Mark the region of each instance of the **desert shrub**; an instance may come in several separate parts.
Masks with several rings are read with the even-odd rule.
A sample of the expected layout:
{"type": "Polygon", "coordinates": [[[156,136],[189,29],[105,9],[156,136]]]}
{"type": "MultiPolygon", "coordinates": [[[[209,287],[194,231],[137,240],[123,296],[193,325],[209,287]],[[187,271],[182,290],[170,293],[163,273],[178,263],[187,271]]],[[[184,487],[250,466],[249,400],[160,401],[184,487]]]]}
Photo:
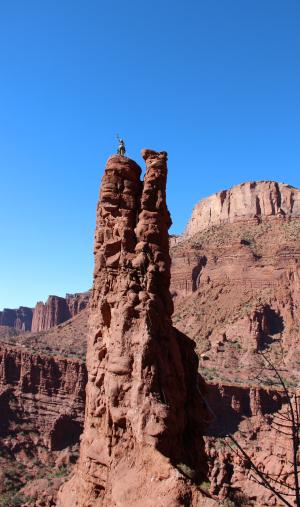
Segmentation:
{"type": "Polygon", "coordinates": [[[228,498],[224,500],[222,504],[225,507],[238,507],[236,503],[232,500],[228,498]]]}
{"type": "Polygon", "coordinates": [[[68,466],[63,465],[49,474],[47,476],[48,479],[65,477],[66,476],[69,474],[70,470],[68,466]]]}
{"type": "Polygon", "coordinates": [[[207,492],[209,492],[210,488],[210,482],[208,481],[204,481],[199,484],[199,488],[207,492]]]}
{"type": "Polygon", "coordinates": [[[185,476],[193,480],[195,477],[195,470],[191,469],[189,466],[184,463],[178,463],[176,466],[179,471],[185,476]]]}
{"type": "Polygon", "coordinates": [[[31,504],[34,502],[34,498],[26,496],[21,494],[10,492],[9,493],[5,493],[1,495],[0,496],[0,507],[21,507],[24,503],[31,504]]]}
{"type": "Polygon", "coordinates": [[[201,373],[205,378],[207,380],[211,380],[215,379],[218,375],[216,368],[212,368],[205,367],[201,368],[201,373]]]}

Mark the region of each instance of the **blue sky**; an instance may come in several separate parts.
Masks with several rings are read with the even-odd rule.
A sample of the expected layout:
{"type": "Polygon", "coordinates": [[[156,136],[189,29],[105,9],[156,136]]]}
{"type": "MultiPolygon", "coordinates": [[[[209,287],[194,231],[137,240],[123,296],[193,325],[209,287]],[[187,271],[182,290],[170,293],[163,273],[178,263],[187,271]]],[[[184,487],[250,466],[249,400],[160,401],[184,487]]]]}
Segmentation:
{"type": "Polygon", "coordinates": [[[52,294],[63,295],[67,292],[86,290],[91,286],[93,264],[92,251],[96,201],[105,161],[116,148],[116,132],[125,138],[129,156],[141,163],[140,150],[144,147],[169,151],[168,203],[173,219],[172,232],[182,232],[194,205],[202,197],[246,180],[272,179],[300,186],[299,162],[300,158],[300,0],[161,0],[143,1],[65,0],[37,1],[11,0],[0,4],[0,225],[1,237],[0,260],[0,308],[34,304],[52,294]]]}

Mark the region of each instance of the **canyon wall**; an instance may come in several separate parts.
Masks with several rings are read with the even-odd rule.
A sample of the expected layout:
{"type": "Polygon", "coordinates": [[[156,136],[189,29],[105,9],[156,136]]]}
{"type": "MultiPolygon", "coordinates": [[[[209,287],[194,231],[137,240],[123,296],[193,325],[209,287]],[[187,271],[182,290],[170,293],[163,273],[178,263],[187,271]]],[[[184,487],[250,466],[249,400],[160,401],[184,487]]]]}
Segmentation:
{"type": "Polygon", "coordinates": [[[63,322],[70,318],[70,313],[65,298],[56,296],[52,296],[50,295],[45,303],[39,301],[35,306],[33,314],[32,327],[31,332],[37,332],[47,330],[54,326],[63,322]]]}
{"type": "Polygon", "coordinates": [[[239,379],[247,383],[254,377],[259,361],[258,351],[269,350],[274,361],[282,359],[288,371],[288,376],[293,384],[299,377],[300,349],[299,329],[300,323],[299,315],[300,303],[300,220],[295,219],[288,222],[272,222],[257,224],[244,224],[238,223],[226,224],[199,232],[189,239],[184,239],[172,248],[172,276],[171,291],[175,307],[173,322],[178,328],[196,341],[198,354],[201,358],[202,365],[208,373],[208,378],[213,376],[227,381],[239,379]]]}
{"type": "Polygon", "coordinates": [[[87,364],[89,374],[85,423],[80,452],[80,457],[76,472],[60,493],[59,505],[66,506],[134,506],[196,505],[202,498],[201,491],[181,472],[185,467],[192,471],[195,481],[205,477],[206,466],[201,433],[206,408],[200,394],[201,381],[197,372],[197,358],[194,353],[192,342],[184,335],[173,330],[171,320],[173,308],[169,291],[170,275],[170,262],[167,230],[171,223],[166,204],[165,190],[167,171],[167,153],[144,150],[142,154],[146,162],[146,172],[143,185],[140,180],[141,168],[127,157],[113,156],[108,160],[102,182],[96,222],[94,283],[90,311],[87,364]]]}
{"type": "Polygon", "coordinates": [[[50,295],[46,303],[38,302],[34,309],[33,314],[31,331],[34,332],[45,331],[57,325],[62,323],[78,314],[81,311],[87,307],[89,300],[90,292],[84,292],[86,293],[66,294],[66,298],[50,295]]]}
{"type": "Polygon", "coordinates": [[[282,420],[288,426],[289,414],[287,397],[282,388],[274,387],[264,387],[256,385],[238,385],[212,382],[206,385],[206,400],[211,412],[212,420],[205,437],[207,458],[209,470],[209,491],[213,497],[217,497],[222,505],[230,500],[236,505],[264,507],[284,505],[282,500],[274,496],[272,492],[261,485],[259,481],[249,466],[248,460],[238,451],[236,443],[225,436],[230,434],[260,471],[266,474],[273,487],[281,492],[283,499],[291,503],[290,489],[281,485],[286,483],[293,488],[292,449],[292,441],[288,431],[282,431],[282,420]]]}
{"type": "Polygon", "coordinates": [[[71,318],[78,314],[86,308],[88,307],[89,301],[91,295],[91,291],[86,291],[86,292],[70,294],[66,294],[66,301],[70,314],[71,318]]]}
{"type": "Polygon", "coordinates": [[[85,364],[81,361],[46,355],[21,347],[7,346],[2,343],[0,349],[0,504],[9,506],[16,505],[40,507],[48,507],[55,506],[58,489],[78,458],[79,438],[83,428],[85,397],[85,390],[87,375],[85,364]]]}
{"type": "Polygon", "coordinates": [[[0,313],[0,325],[4,326],[8,326],[13,328],[19,331],[30,331],[32,326],[33,310],[30,308],[21,306],[17,309],[4,309],[0,313]]]}
{"type": "Polygon", "coordinates": [[[284,183],[279,183],[271,181],[259,181],[257,182],[248,182],[235,186],[228,190],[224,190],[200,201],[194,208],[192,214],[185,231],[185,237],[190,237],[198,232],[213,226],[217,226],[223,223],[229,223],[241,221],[253,221],[257,223],[263,220],[271,218],[300,218],[300,190],[284,183]]]}
{"type": "Polygon", "coordinates": [[[78,441],[82,429],[85,399],[86,371],[85,364],[79,361],[36,354],[14,347],[8,347],[0,345],[0,437],[5,440],[6,447],[11,437],[12,441],[11,451],[17,444],[20,448],[23,440],[29,454],[40,446],[52,450],[58,450],[78,441]],[[25,427],[35,434],[35,439],[30,444],[24,433],[25,427]]]}

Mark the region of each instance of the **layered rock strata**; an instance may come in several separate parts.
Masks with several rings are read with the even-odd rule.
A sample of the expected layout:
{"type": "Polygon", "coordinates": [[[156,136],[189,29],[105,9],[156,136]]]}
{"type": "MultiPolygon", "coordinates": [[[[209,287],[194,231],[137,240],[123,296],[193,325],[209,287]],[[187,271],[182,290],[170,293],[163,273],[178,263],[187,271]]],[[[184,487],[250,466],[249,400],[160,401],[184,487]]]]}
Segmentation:
{"type": "Polygon", "coordinates": [[[300,217],[300,190],[287,184],[270,181],[246,182],[245,183],[235,186],[228,190],[224,190],[202,200],[194,207],[192,216],[186,228],[184,237],[190,237],[198,232],[213,226],[217,226],[221,224],[242,221],[253,221],[255,224],[268,219],[281,218],[286,218],[291,219],[300,217]]]}
{"type": "Polygon", "coordinates": [[[174,246],[172,250],[172,292],[175,309],[173,323],[197,342],[197,350],[208,378],[217,378],[229,382],[237,379],[248,384],[254,376],[260,361],[257,352],[263,350],[270,352],[273,362],[283,361],[287,369],[289,380],[294,383],[299,377],[300,343],[298,330],[300,323],[299,315],[300,301],[299,296],[300,264],[300,219],[295,219],[290,221],[266,222],[259,224],[246,224],[238,223],[226,224],[202,231],[174,246]]]}
{"type": "Polygon", "coordinates": [[[78,456],[79,438],[83,428],[85,397],[85,389],[87,378],[85,364],[81,361],[52,356],[1,344],[0,350],[0,504],[10,506],[19,504],[22,497],[22,505],[30,505],[34,507],[48,507],[56,505],[57,490],[63,481],[61,476],[72,467],[78,456]]]}
{"type": "Polygon", "coordinates": [[[87,292],[71,294],[66,294],[66,301],[70,314],[71,318],[75,316],[88,307],[89,300],[91,295],[91,291],[85,291],[87,292]]]}
{"type": "Polygon", "coordinates": [[[140,180],[141,168],[127,157],[113,156],[109,158],[102,181],[95,234],[95,263],[93,291],[90,311],[87,365],[89,374],[85,423],[77,471],[60,493],[59,505],[87,507],[108,506],[160,506],[199,505],[201,492],[174,466],[179,465],[193,471],[194,480],[199,479],[205,472],[201,431],[205,409],[200,393],[196,359],[191,340],[173,330],[171,322],[172,302],[169,291],[170,277],[170,262],[168,240],[168,229],[171,223],[166,204],[165,190],[167,174],[167,153],[143,150],[142,154],[146,162],[146,172],[143,185],[140,180]]]}
{"type": "Polygon", "coordinates": [[[10,430],[12,424],[16,431],[16,424],[20,424],[19,431],[23,430],[22,425],[35,434],[35,446],[44,446],[50,450],[58,450],[78,441],[82,429],[85,398],[86,372],[85,365],[80,361],[63,358],[52,357],[40,354],[33,354],[29,351],[25,351],[15,347],[8,347],[0,345],[0,437],[4,438],[12,434],[10,430]]]}

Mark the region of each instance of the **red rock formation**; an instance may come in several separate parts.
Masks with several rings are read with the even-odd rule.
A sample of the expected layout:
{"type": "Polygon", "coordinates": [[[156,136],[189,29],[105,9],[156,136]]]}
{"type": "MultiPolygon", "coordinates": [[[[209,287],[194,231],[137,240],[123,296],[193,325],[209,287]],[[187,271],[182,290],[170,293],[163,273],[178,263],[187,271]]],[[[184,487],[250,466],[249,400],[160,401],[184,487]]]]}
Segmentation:
{"type": "Polygon", "coordinates": [[[219,378],[229,383],[238,379],[247,383],[253,378],[253,370],[257,365],[256,351],[264,349],[270,350],[273,361],[284,359],[290,379],[297,378],[299,381],[300,342],[298,329],[300,325],[299,271],[300,245],[300,219],[295,218],[291,221],[266,221],[260,224],[231,223],[213,227],[197,233],[192,237],[183,239],[172,248],[172,282],[171,286],[175,307],[173,322],[183,332],[196,341],[198,354],[202,357],[207,378],[219,378]]]}
{"type": "Polygon", "coordinates": [[[17,309],[5,309],[0,312],[0,326],[5,326],[12,327],[19,331],[29,331],[36,332],[45,331],[73,317],[82,311],[88,306],[90,295],[90,291],[82,293],[66,294],[66,298],[50,295],[46,303],[38,302],[34,309],[22,306],[17,309]]]}
{"type": "Polygon", "coordinates": [[[300,318],[299,279],[300,237],[299,190],[273,183],[263,182],[255,185],[245,184],[202,201],[194,210],[194,220],[190,221],[186,234],[172,242],[172,292],[175,309],[173,320],[177,327],[195,340],[201,361],[201,372],[207,381],[219,383],[208,389],[207,400],[217,417],[209,428],[206,443],[209,468],[210,492],[221,500],[231,498],[235,492],[242,491],[248,496],[243,505],[267,506],[280,504],[271,493],[253,482],[247,463],[237,458],[232,450],[219,438],[225,428],[236,437],[261,470],[285,480],[290,477],[291,439],[276,432],[272,420],[276,419],[282,400],[279,391],[256,386],[258,379],[264,384],[273,383],[269,371],[262,368],[263,360],[257,352],[263,350],[280,369],[289,388],[299,386],[300,342],[299,336],[300,318]],[[259,204],[260,211],[254,207],[259,204]]]}
{"type": "Polygon", "coordinates": [[[91,291],[87,291],[87,292],[71,294],[66,294],[66,301],[71,317],[73,317],[82,311],[86,308],[87,308],[91,294],[91,291]]]}
{"type": "Polygon", "coordinates": [[[0,345],[0,436],[7,439],[10,434],[10,425],[20,423],[19,431],[22,431],[22,423],[35,434],[34,447],[43,446],[51,450],[58,450],[78,441],[82,428],[85,397],[86,371],[84,363],[79,361],[36,354],[16,348],[0,345]]]}
{"type": "Polygon", "coordinates": [[[290,218],[300,218],[300,190],[289,185],[270,181],[261,181],[257,182],[249,182],[238,185],[228,190],[224,190],[200,201],[195,207],[185,232],[185,237],[190,237],[202,230],[225,223],[230,223],[242,221],[253,221],[257,223],[273,217],[290,218]]]}
{"type": "Polygon", "coordinates": [[[69,309],[65,298],[56,296],[50,295],[46,303],[40,302],[37,303],[34,310],[32,324],[32,332],[37,332],[47,330],[54,326],[63,322],[67,320],[71,317],[69,309]]]}
{"type": "Polygon", "coordinates": [[[78,455],[79,438],[83,425],[85,397],[85,388],[87,377],[85,364],[80,361],[50,356],[10,346],[0,345],[0,502],[5,501],[6,505],[16,505],[22,494],[26,496],[27,501],[23,498],[22,506],[47,507],[56,505],[57,490],[63,481],[63,472],[71,469],[78,455]],[[18,495],[14,494],[19,490],[18,495]]]}
{"type": "Polygon", "coordinates": [[[33,315],[31,331],[34,332],[45,331],[57,325],[62,323],[78,314],[81,311],[87,307],[89,300],[90,292],[84,292],[86,293],[66,294],[66,298],[55,296],[49,296],[49,297],[46,303],[38,302],[34,310],[33,315]]]}
{"type": "MultiPolygon", "coordinates": [[[[252,385],[244,386],[211,383],[206,385],[206,399],[213,415],[212,422],[205,437],[209,469],[210,490],[213,495],[217,495],[221,500],[231,498],[236,505],[250,505],[258,507],[267,507],[271,505],[284,505],[272,493],[253,480],[253,474],[245,460],[238,456],[234,447],[226,444],[226,439],[218,438],[227,434],[233,434],[244,450],[260,470],[277,478],[282,481],[286,481],[291,484],[291,469],[292,451],[291,438],[281,431],[278,425],[286,415],[287,405],[287,399],[283,390],[252,385]],[[243,498],[243,502],[238,502],[239,498],[243,498]]],[[[286,499],[291,503],[291,496],[286,499]]],[[[279,488],[282,492],[288,489],[279,488]]]]}
{"type": "Polygon", "coordinates": [[[32,319],[33,315],[33,310],[30,308],[21,306],[17,309],[5,309],[0,312],[0,325],[12,327],[19,331],[26,331],[31,330],[32,319]]]}
{"type": "Polygon", "coordinates": [[[203,442],[201,435],[202,417],[205,410],[197,389],[197,362],[188,339],[183,335],[174,333],[171,325],[172,303],[169,292],[170,274],[170,262],[167,232],[171,222],[166,205],[165,190],[167,171],[166,152],[142,151],[147,167],[143,187],[140,181],[140,167],[126,157],[115,156],[109,157],[102,182],[95,235],[95,264],[93,293],[91,302],[87,362],[89,376],[85,424],[77,472],[61,491],[59,506],[159,506],[199,505],[201,494],[174,465],[193,470],[194,479],[204,473],[203,442]]]}

